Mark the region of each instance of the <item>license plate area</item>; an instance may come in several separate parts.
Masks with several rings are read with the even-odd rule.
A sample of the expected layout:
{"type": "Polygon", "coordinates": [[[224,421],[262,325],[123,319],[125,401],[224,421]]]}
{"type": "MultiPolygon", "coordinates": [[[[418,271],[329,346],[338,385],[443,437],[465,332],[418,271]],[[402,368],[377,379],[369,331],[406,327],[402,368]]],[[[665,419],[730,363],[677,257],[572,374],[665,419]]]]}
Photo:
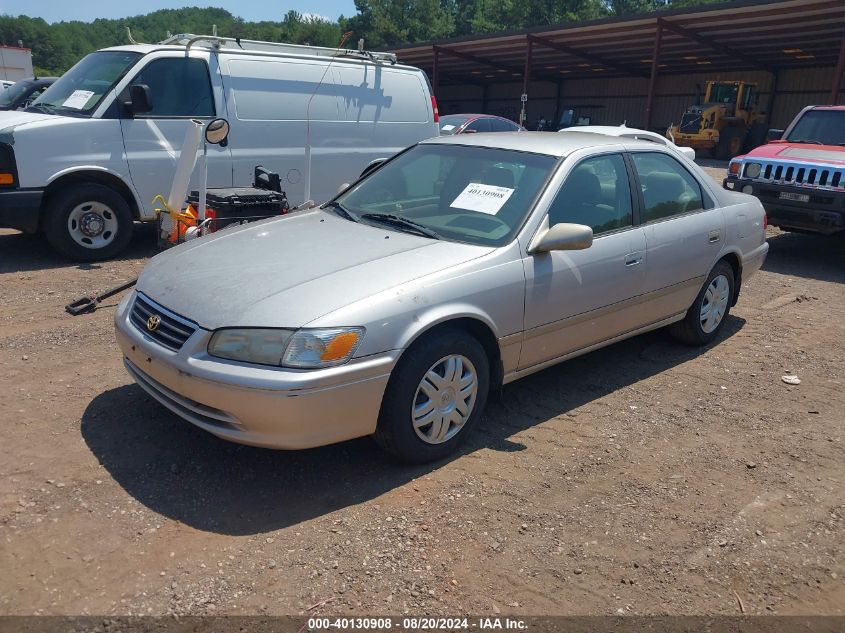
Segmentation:
{"type": "Polygon", "coordinates": [[[792,201],[805,203],[809,202],[810,198],[809,194],[803,194],[788,192],[779,192],[779,199],[792,201]]]}

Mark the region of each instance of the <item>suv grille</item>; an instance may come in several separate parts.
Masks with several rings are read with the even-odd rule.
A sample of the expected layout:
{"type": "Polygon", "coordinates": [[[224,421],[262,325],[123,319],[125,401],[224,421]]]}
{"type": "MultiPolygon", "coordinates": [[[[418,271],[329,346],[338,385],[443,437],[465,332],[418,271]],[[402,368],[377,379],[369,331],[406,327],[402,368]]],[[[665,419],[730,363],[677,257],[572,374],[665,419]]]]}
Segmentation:
{"type": "Polygon", "coordinates": [[[799,186],[808,186],[823,189],[838,189],[845,188],[845,168],[830,167],[822,165],[815,165],[804,163],[791,163],[783,161],[761,161],[750,158],[743,160],[744,165],[742,175],[743,179],[775,184],[785,184],[799,186]],[[749,163],[757,163],[761,164],[760,174],[755,178],[750,178],[745,172],[749,163]]]}
{"type": "Polygon", "coordinates": [[[175,351],[179,350],[187,340],[196,330],[198,326],[193,323],[157,304],[140,293],[137,293],[130,312],[130,320],[137,329],[161,345],[175,351]]]}

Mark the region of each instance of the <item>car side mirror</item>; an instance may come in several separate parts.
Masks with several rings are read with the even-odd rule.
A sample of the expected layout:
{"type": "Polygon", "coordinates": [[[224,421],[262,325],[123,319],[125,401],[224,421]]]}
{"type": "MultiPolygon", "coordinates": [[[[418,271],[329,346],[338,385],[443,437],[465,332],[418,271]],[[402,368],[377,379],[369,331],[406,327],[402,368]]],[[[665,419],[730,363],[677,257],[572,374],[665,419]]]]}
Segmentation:
{"type": "Polygon", "coordinates": [[[153,105],[151,91],[148,85],[142,84],[133,84],[129,86],[129,101],[124,103],[132,116],[139,114],[147,113],[152,111],[153,105]]]}
{"type": "Polygon", "coordinates": [[[381,159],[376,159],[369,163],[364,169],[359,176],[359,179],[364,177],[368,175],[382,165],[386,160],[385,158],[379,158],[381,159]]]}
{"type": "Polygon", "coordinates": [[[529,244],[528,253],[532,254],[563,250],[583,250],[589,248],[593,241],[593,231],[591,227],[585,225],[570,223],[559,223],[548,227],[548,217],[545,218],[543,226],[529,244]]]}
{"type": "Polygon", "coordinates": [[[769,129],[766,136],[766,140],[770,142],[771,141],[780,140],[784,133],[784,129],[769,129]]]}

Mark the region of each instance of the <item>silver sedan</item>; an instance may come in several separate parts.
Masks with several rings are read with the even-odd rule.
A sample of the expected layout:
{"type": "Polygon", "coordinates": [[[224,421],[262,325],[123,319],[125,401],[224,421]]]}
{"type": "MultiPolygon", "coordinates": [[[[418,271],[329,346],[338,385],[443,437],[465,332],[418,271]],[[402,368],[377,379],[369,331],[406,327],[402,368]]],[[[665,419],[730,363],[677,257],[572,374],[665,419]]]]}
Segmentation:
{"type": "Polygon", "coordinates": [[[442,137],[423,142],[397,155],[322,207],[213,234],[156,256],[145,269],[134,293],[121,303],[116,314],[117,337],[128,373],[155,399],[186,420],[220,437],[239,443],[297,450],[371,434],[388,451],[406,461],[433,461],[454,451],[478,423],[491,390],[559,362],[640,333],[666,326],[682,343],[702,345],[716,340],[743,283],[762,266],[767,250],[764,209],[756,198],[722,189],[700,169],[671,150],[647,142],[574,132],[566,134],[520,133],[442,137]]]}

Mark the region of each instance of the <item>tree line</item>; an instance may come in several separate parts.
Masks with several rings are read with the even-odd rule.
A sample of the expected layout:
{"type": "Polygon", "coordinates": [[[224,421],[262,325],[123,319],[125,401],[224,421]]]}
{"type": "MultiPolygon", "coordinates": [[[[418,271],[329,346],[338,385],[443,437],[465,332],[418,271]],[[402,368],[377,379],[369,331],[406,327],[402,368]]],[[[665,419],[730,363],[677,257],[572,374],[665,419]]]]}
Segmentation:
{"type": "Polygon", "coordinates": [[[130,28],[134,39],[141,42],[159,42],[170,33],[210,34],[214,24],[221,35],[250,39],[336,47],[344,33],[352,31],[349,47],[364,37],[368,49],[376,49],[459,36],[485,34],[567,22],[628,15],[662,9],[707,4],[725,0],[532,0],[528,3],[524,0],[355,0],[356,15],[332,21],[291,11],[277,21],[247,22],[220,8],[200,8],[168,9],[122,19],[97,19],[91,22],[71,21],[50,24],[41,18],[0,15],[0,43],[15,46],[20,42],[32,49],[35,72],[40,75],[61,74],[87,53],[101,48],[127,43],[126,27],[130,28]]]}

